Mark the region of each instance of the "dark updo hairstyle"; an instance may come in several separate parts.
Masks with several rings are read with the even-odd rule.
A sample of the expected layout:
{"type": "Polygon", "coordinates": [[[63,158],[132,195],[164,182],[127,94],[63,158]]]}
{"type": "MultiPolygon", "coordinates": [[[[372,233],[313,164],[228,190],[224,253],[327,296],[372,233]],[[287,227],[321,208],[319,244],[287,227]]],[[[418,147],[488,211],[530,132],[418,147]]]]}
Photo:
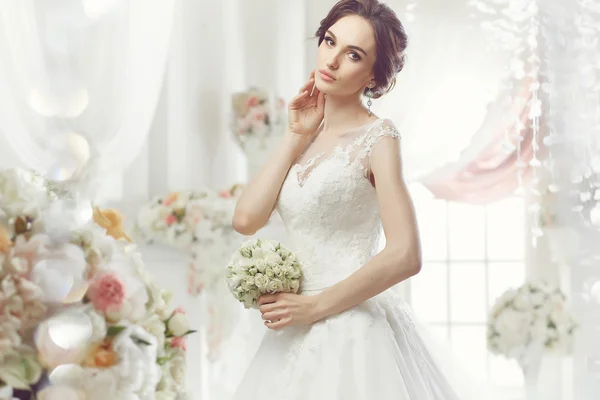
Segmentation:
{"type": "Polygon", "coordinates": [[[328,29],[344,16],[357,15],[369,21],[373,27],[376,44],[376,60],[373,67],[375,86],[372,90],[374,94],[373,98],[378,98],[393,89],[396,79],[396,75],[403,69],[406,57],[404,53],[408,43],[408,39],[404,27],[392,9],[376,0],[342,0],[335,4],[328,14],[321,22],[316,34],[320,46],[328,29]]]}

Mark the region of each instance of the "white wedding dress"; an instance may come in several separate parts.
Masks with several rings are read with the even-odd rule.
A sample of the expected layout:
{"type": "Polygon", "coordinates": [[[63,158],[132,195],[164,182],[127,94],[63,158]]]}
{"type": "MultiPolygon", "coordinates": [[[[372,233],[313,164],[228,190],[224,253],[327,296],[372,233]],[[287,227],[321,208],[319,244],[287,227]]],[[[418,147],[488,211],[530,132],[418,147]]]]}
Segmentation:
{"type": "MultiPolygon", "coordinates": [[[[309,326],[284,328],[280,331],[268,331],[234,396],[235,400],[461,400],[448,377],[451,368],[445,369],[435,360],[409,307],[395,292],[389,290],[358,306],[309,326]]],[[[314,294],[342,280],[364,265],[377,251],[382,231],[376,191],[367,177],[370,155],[375,145],[398,146],[400,135],[391,121],[380,119],[349,132],[332,148],[315,149],[317,140],[311,144],[299,163],[292,166],[282,187],[278,203],[278,211],[286,227],[288,242],[284,244],[300,258],[305,274],[301,289],[304,295],[314,294]]]]}

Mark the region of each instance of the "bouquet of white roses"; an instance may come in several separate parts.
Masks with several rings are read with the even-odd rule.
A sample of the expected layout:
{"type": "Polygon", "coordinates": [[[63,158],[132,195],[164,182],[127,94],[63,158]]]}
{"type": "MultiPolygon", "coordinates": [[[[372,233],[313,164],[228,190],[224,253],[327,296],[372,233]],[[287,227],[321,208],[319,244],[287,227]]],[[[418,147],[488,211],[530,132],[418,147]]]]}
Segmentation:
{"type": "Polygon", "coordinates": [[[226,279],[229,289],[236,299],[244,304],[245,308],[258,308],[258,298],[263,294],[280,292],[297,293],[300,286],[300,281],[303,275],[301,266],[292,252],[282,247],[280,243],[275,241],[258,239],[245,242],[233,255],[227,267],[228,271],[226,279]]]}
{"type": "Polygon", "coordinates": [[[114,398],[161,399],[176,399],[184,394],[185,336],[191,332],[182,310],[170,311],[168,305],[169,294],[159,289],[147,274],[141,257],[122,228],[122,217],[117,210],[95,208],[77,202],[75,194],[65,200],[38,175],[20,170],[0,171],[0,300],[0,388],[35,392],[39,386],[38,398],[85,398],[89,400],[114,398]]]}
{"type": "Polygon", "coordinates": [[[559,288],[554,288],[543,282],[529,282],[516,289],[509,289],[498,299],[492,308],[489,315],[487,341],[489,350],[493,353],[516,359],[519,363],[523,364],[531,354],[556,353],[568,354],[572,350],[573,334],[576,325],[566,306],[566,298],[559,288]]]}

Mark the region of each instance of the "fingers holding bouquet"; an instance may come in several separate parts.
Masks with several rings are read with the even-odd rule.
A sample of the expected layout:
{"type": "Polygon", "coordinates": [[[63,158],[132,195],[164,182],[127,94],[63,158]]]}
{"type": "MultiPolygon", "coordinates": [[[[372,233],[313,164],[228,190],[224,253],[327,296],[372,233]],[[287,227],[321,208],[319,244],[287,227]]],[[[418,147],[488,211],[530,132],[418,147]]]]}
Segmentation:
{"type": "Polygon", "coordinates": [[[270,329],[277,330],[281,329],[287,326],[296,326],[309,325],[317,321],[317,296],[305,296],[292,293],[263,294],[259,299],[259,308],[266,326],[270,329]]]}
{"type": "Polygon", "coordinates": [[[280,243],[275,241],[257,239],[246,242],[233,255],[229,263],[226,279],[229,289],[236,299],[243,303],[245,307],[259,309],[267,327],[276,330],[288,326],[309,324],[315,321],[316,300],[315,296],[303,296],[298,294],[302,272],[301,266],[292,252],[282,247],[280,243]]]}

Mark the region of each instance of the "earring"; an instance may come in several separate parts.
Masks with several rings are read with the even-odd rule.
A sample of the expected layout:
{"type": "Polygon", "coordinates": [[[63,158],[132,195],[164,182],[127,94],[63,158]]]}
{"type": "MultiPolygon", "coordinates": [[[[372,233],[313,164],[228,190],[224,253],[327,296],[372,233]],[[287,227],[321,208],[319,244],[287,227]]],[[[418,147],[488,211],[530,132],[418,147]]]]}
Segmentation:
{"type": "Polygon", "coordinates": [[[368,99],[367,103],[368,109],[368,115],[371,116],[371,111],[372,99],[374,94],[372,90],[372,85],[369,85],[366,95],[368,99]]]}

